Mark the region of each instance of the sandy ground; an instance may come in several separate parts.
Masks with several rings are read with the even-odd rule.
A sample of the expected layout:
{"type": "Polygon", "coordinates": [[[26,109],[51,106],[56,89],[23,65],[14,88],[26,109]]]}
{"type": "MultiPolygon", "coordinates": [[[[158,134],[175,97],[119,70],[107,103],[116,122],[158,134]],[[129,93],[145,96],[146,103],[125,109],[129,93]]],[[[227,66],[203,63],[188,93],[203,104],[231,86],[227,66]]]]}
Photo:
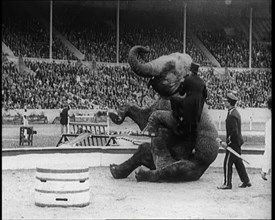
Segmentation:
{"type": "Polygon", "coordinates": [[[271,219],[271,180],[263,181],[260,177],[259,170],[252,169],[248,169],[248,171],[253,187],[241,189],[237,187],[239,180],[235,169],[233,175],[233,190],[220,191],[216,187],[222,183],[223,174],[221,168],[209,168],[200,180],[194,182],[172,183],[158,183],[136,182],[133,172],[127,179],[116,180],[112,178],[108,167],[95,167],[90,169],[90,205],[82,208],[43,208],[35,206],[34,190],[35,170],[8,170],[2,171],[2,219],[97,219],[116,218],[121,219],[140,218],[138,219],[152,218],[211,219],[271,219]]]}
{"type": "MultiPolygon", "coordinates": [[[[253,186],[249,188],[241,189],[237,187],[239,180],[236,170],[234,170],[233,177],[233,189],[226,191],[217,190],[217,186],[223,183],[223,172],[221,168],[210,167],[199,181],[180,183],[156,183],[136,182],[133,172],[128,178],[120,180],[113,179],[109,171],[109,167],[94,167],[90,169],[90,205],[82,208],[43,208],[35,206],[34,190],[35,170],[22,169],[18,170],[2,170],[2,219],[101,219],[112,218],[123,219],[140,218],[138,219],[151,218],[210,219],[271,219],[271,184],[270,175],[268,181],[263,181],[260,176],[259,169],[247,169],[253,186]]],[[[34,138],[34,147],[39,146],[55,146],[60,137],[60,125],[34,125],[35,130],[39,133],[34,138]]],[[[17,147],[19,142],[19,129],[20,125],[2,125],[2,147],[17,147]]],[[[132,123],[127,123],[122,126],[117,126],[111,125],[111,129],[119,131],[136,130],[132,123]]]]}

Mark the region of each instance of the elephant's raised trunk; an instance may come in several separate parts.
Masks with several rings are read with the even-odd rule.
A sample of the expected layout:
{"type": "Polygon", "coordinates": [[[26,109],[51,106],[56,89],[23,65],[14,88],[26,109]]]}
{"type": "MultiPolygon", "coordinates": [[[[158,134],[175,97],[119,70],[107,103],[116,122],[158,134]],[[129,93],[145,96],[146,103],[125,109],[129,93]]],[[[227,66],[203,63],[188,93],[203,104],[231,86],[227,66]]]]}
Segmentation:
{"type": "Polygon", "coordinates": [[[143,64],[138,60],[138,56],[144,53],[148,53],[150,48],[138,45],[133,47],[129,52],[128,61],[132,70],[139,76],[144,77],[151,78],[147,86],[152,86],[153,89],[163,97],[172,95],[176,93],[179,86],[184,76],[187,75],[190,66],[192,62],[192,58],[188,54],[184,54],[177,52],[167,55],[160,56],[156,59],[149,62],[143,64]]]}
{"type": "Polygon", "coordinates": [[[138,56],[142,53],[148,53],[149,51],[149,47],[146,47],[138,45],[133,47],[132,47],[129,52],[128,59],[129,64],[132,70],[138,75],[142,77],[147,77],[147,78],[159,75],[159,72],[154,66],[153,60],[152,62],[144,63],[140,63],[138,59],[138,56]]]}

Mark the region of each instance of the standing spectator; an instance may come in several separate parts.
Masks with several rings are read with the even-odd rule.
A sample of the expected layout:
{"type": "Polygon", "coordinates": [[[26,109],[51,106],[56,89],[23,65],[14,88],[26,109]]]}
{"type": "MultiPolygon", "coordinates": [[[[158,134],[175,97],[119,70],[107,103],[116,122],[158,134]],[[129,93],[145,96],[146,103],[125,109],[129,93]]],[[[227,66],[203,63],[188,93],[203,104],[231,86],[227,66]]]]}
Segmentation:
{"type": "MultiPolygon", "coordinates": [[[[28,117],[27,119],[28,115],[27,110],[27,106],[24,106],[23,121],[23,126],[28,126],[29,125],[28,122],[28,117]]],[[[24,137],[27,141],[28,137],[28,130],[26,129],[24,129],[24,137]]]]}
{"type": "MultiPolygon", "coordinates": [[[[262,179],[267,180],[266,176],[269,171],[271,167],[271,145],[272,147],[271,141],[272,143],[271,136],[271,116],[269,120],[266,122],[265,129],[265,149],[262,160],[262,168],[261,175],[262,179]]],[[[267,100],[267,106],[271,113],[272,113],[272,96],[269,96],[267,100]]]]}
{"type": "MultiPolygon", "coordinates": [[[[238,99],[233,93],[229,93],[224,101],[225,101],[225,106],[228,110],[228,114],[225,122],[226,124],[226,144],[234,150],[239,154],[241,154],[241,146],[243,143],[243,139],[241,131],[241,117],[238,111],[235,106],[238,99]]],[[[232,189],[232,174],[233,172],[232,167],[234,163],[236,168],[236,169],[240,178],[242,182],[239,186],[241,188],[250,187],[251,185],[249,178],[244,165],[241,159],[230,152],[226,151],[224,162],[224,184],[218,187],[218,189],[226,190],[227,189],[232,189]]]]}
{"type": "Polygon", "coordinates": [[[24,107],[23,120],[23,124],[24,126],[28,126],[29,125],[28,122],[28,117],[27,119],[28,115],[27,110],[27,106],[24,107]]]}
{"type": "Polygon", "coordinates": [[[68,104],[66,107],[65,105],[60,114],[60,116],[61,130],[61,134],[67,134],[68,132],[68,127],[69,119],[68,121],[69,114],[69,110],[70,108],[68,104]],[[64,131],[65,129],[65,133],[64,131]]]}

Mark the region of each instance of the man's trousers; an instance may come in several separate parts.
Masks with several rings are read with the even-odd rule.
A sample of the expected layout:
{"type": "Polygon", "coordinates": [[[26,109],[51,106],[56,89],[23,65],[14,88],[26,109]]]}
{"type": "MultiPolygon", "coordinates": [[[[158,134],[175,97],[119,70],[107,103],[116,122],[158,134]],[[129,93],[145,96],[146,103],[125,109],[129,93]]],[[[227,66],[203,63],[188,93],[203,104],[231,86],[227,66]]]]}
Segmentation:
{"type": "Polygon", "coordinates": [[[243,163],[242,159],[239,158],[230,152],[226,150],[226,154],[224,160],[224,185],[230,186],[231,188],[232,184],[232,176],[233,170],[232,168],[234,163],[238,174],[240,178],[243,183],[247,183],[249,182],[249,178],[247,174],[246,169],[243,163]]]}

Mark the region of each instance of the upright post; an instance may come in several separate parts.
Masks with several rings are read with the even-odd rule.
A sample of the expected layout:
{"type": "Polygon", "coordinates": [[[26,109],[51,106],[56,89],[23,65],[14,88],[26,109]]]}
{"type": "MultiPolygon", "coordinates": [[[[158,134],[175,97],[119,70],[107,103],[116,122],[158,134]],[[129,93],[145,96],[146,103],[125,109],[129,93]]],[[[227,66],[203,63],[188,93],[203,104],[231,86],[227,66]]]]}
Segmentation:
{"type": "Polygon", "coordinates": [[[70,115],[68,113],[68,121],[67,128],[66,131],[67,129],[67,134],[70,134],[70,115]]]}
{"type": "Polygon", "coordinates": [[[109,131],[110,132],[109,126],[110,128],[109,121],[109,110],[107,106],[107,135],[110,135],[109,131]]]}
{"type": "Polygon", "coordinates": [[[253,9],[251,7],[250,12],[250,27],[249,31],[250,29],[249,34],[249,66],[251,72],[252,64],[252,13],[253,9]]]}
{"type": "Polygon", "coordinates": [[[119,10],[120,2],[121,1],[117,0],[117,48],[116,61],[117,65],[119,62],[119,10]]]}
{"type": "Polygon", "coordinates": [[[52,60],[52,13],[53,15],[52,10],[53,4],[52,0],[50,2],[50,40],[49,55],[49,59],[52,60]]]}
{"type": "Polygon", "coordinates": [[[219,125],[218,127],[220,131],[221,129],[221,115],[219,115],[219,123],[218,121],[219,125]]]}
{"type": "Polygon", "coordinates": [[[186,10],[187,4],[184,0],[184,18],[183,33],[183,53],[186,53],[186,10]]]}

